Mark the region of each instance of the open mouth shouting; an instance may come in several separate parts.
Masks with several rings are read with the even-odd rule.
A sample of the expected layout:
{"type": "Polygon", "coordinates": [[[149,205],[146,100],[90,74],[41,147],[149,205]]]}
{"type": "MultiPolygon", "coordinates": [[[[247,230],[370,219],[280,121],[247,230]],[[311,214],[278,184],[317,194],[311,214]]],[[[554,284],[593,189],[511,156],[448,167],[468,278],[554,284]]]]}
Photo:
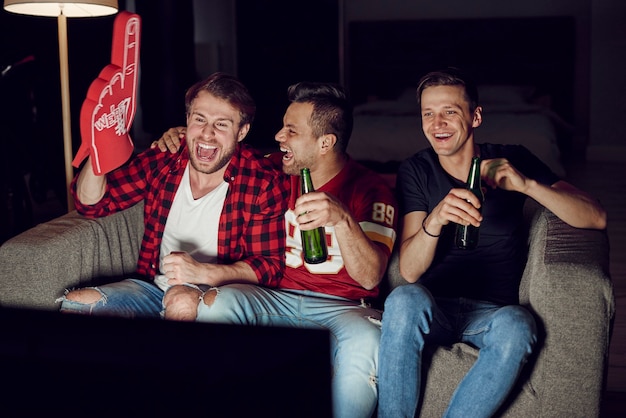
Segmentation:
{"type": "Polygon", "coordinates": [[[283,147],[280,147],[280,150],[283,154],[282,160],[284,164],[292,160],[293,158],[293,152],[283,147]]]}
{"type": "Polygon", "coordinates": [[[218,154],[219,148],[213,145],[205,144],[207,143],[196,142],[195,147],[195,154],[199,163],[209,163],[215,160],[218,154]]]}

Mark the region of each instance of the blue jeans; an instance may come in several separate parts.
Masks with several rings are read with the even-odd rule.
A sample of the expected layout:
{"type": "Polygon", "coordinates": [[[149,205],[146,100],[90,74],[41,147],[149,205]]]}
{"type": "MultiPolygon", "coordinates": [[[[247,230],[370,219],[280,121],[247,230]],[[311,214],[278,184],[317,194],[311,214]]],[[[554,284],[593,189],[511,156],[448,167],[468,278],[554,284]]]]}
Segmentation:
{"type": "Polygon", "coordinates": [[[380,334],[380,311],[347,299],[306,291],[276,290],[253,285],[227,285],[219,288],[214,302],[210,307],[203,303],[199,303],[197,320],[201,321],[237,324],[329,329],[331,338],[331,362],[333,369],[332,389],[334,417],[338,418],[359,417],[370,417],[375,409],[377,401],[376,375],[380,334]]]}
{"type": "Polygon", "coordinates": [[[100,292],[101,298],[96,302],[92,304],[87,304],[69,300],[65,297],[60,298],[61,305],[60,310],[64,312],[79,313],[93,315],[101,315],[131,318],[141,317],[146,318],[161,318],[163,309],[162,301],[164,293],[160,288],[150,282],[133,279],[127,279],[122,281],[103,285],[92,288],[100,292]]]}
{"type": "Polygon", "coordinates": [[[379,368],[379,417],[414,417],[419,408],[422,354],[425,344],[449,345],[458,342],[464,342],[479,349],[479,357],[455,390],[444,416],[449,417],[490,417],[497,411],[512,388],[537,339],[537,333],[534,318],[526,309],[517,305],[502,306],[491,303],[465,299],[434,299],[428,290],[419,284],[409,284],[394,289],[385,302],[381,338],[379,368]]]}

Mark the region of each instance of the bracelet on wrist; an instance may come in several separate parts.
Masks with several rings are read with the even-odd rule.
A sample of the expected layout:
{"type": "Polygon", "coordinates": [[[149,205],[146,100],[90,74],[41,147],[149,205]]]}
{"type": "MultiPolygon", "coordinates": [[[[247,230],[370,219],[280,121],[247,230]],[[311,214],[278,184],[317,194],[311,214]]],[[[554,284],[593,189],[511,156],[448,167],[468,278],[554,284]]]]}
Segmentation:
{"type": "Polygon", "coordinates": [[[427,235],[434,238],[440,237],[441,234],[436,235],[428,232],[425,225],[425,221],[427,217],[425,217],[422,222],[422,228],[426,235],[427,235]]]}

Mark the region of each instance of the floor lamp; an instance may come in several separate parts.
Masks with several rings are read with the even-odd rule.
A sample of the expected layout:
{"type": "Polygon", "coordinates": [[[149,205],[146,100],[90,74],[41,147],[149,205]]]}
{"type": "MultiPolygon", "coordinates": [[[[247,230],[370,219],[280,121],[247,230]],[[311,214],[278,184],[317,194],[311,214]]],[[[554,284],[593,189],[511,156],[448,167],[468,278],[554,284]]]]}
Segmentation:
{"type": "Polygon", "coordinates": [[[71,127],[69,84],[67,26],[66,17],[94,17],[115,14],[118,10],[118,0],[87,0],[69,1],[47,0],[4,0],[4,9],[14,13],[41,16],[58,17],[58,32],[62,110],[65,170],[66,182],[67,203],[68,211],[72,210],[74,206],[69,187],[74,175],[72,165],[73,153],[71,127]]]}

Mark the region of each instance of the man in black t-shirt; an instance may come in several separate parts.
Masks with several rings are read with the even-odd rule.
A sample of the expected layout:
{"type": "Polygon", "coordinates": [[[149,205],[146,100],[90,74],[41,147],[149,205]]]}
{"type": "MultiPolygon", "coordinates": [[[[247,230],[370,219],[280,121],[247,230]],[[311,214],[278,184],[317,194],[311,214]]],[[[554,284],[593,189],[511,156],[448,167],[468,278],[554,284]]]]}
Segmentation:
{"type": "Polygon", "coordinates": [[[537,338],[536,324],[531,314],[518,304],[519,284],[526,258],[526,242],[522,213],[525,198],[530,197],[550,210],[565,222],[575,227],[603,229],[606,225],[606,213],[594,198],[555,176],[542,162],[523,147],[474,143],[474,131],[483,121],[475,85],[456,70],[449,69],[427,74],[418,85],[417,98],[421,113],[423,131],[431,146],[406,160],[399,169],[397,182],[403,218],[403,226],[400,244],[400,273],[411,285],[397,287],[385,301],[379,361],[379,417],[414,416],[419,407],[422,350],[425,344],[450,344],[461,341],[480,349],[478,359],[457,388],[450,401],[445,416],[491,417],[503,403],[532,350],[537,338]],[[454,247],[455,224],[480,226],[479,244],[475,250],[461,250],[454,247]],[[474,194],[464,188],[473,156],[480,157],[485,200],[482,204],[474,194]]]}

